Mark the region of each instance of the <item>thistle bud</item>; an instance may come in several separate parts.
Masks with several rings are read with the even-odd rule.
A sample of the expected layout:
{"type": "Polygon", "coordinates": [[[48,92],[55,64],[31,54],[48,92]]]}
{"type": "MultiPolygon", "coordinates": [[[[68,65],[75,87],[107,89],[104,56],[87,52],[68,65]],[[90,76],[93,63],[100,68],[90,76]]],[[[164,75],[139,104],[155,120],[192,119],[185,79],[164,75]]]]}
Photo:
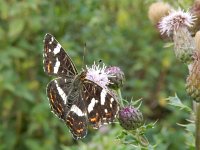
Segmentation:
{"type": "Polygon", "coordinates": [[[190,33],[186,27],[183,27],[179,28],[175,31],[173,35],[174,45],[174,51],[177,58],[178,59],[182,62],[188,64],[190,64],[191,63],[193,59],[192,56],[195,50],[195,47],[194,40],[191,36],[190,33]]]}
{"type": "Polygon", "coordinates": [[[119,111],[119,117],[118,119],[120,124],[124,129],[129,130],[133,130],[139,127],[143,124],[143,116],[141,112],[137,109],[131,106],[126,106],[128,107],[121,108],[119,111]]]}
{"type": "Polygon", "coordinates": [[[105,71],[106,72],[111,76],[108,77],[110,81],[110,84],[107,86],[113,89],[117,89],[123,86],[124,81],[125,79],[123,71],[118,67],[114,66],[112,67],[107,67],[105,71]]]}
{"type": "Polygon", "coordinates": [[[160,2],[156,2],[152,4],[151,4],[148,11],[148,16],[151,22],[155,25],[159,22],[161,18],[167,15],[168,15],[169,11],[172,9],[170,5],[167,3],[160,2]]]}
{"type": "Polygon", "coordinates": [[[194,56],[194,61],[192,65],[191,63],[191,67],[189,75],[187,78],[186,83],[186,90],[188,94],[194,101],[199,102],[200,102],[200,51],[197,51],[194,56]]]}

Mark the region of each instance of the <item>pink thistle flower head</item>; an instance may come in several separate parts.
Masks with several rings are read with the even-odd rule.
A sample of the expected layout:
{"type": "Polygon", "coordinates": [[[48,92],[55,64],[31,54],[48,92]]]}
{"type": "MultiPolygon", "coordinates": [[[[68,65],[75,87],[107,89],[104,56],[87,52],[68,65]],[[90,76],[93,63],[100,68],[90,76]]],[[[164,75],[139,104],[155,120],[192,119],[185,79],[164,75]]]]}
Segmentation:
{"type": "Polygon", "coordinates": [[[120,124],[124,129],[129,130],[134,130],[140,127],[141,125],[142,127],[143,121],[143,115],[138,109],[133,107],[134,106],[128,106],[121,108],[119,111],[118,119],[120,124]]]}
{"type": "Polygon", "coordinates": [[[176,11],[177,10],[172,10],[169,14],[168,16],[163,17],[159,23],[158,27],[160,30],[161,34],[167,33],[168,36],[178,29],[178,28],[183,27],[192,27],[194,24],[194,22],[196,19],[195,15],[194,15],[188,11],[186,12],[182,11],[184,10],[179,9],[176,11]]]}
{"type": "Polygon", "coordinates": [[[107,72],[106,71],[107,66],[103,63],[102,66],[99,64],[97,65],[96,66],[95,61],[91,68],[87,66],[86,67],[87,70],[86,79],[90,80],[96,83],[102,87],[102,88],[106,88],[107,90],[107,87],[110,83],[109,77],[111,77],[111,75],[107,72]]]}

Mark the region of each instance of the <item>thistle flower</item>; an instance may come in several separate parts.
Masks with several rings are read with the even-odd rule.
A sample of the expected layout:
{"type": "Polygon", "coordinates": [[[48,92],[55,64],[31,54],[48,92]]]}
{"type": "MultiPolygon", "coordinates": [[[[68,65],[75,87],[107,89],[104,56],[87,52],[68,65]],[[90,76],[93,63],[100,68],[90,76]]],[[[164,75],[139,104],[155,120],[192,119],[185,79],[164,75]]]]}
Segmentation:
{"type": "Polygon", "coordinates": [[[169,14],[169,15],[162,18],[159,24],[159,26],[161,34],[164,34],[166,32],[168,36],[174,32],[176,32],[179,28],[184,27],[192,27],[192,24],[193,26],[195,20],[196,20],[195,16],[193,15],[189,12],[185,12],[180,9],[178,11],[172,10],[169,14]]]}
{"type": "Polygon", "coordinates": [[[191,68],[188,78],[187,76],[186,85],[186,90],[188,94],[194,101],[199,102],[200,102],[200,51],[196,51],[196,53],[194,55],[194,61],[192,65],[191,63],[191,68]]]}
{"type": "Polygon", "coordinates": [[[110,75],[109,79],[111,82],[108,86],[113,89],[117,89],[121,87],[122,85],[123,87],[124,78],[124,74],[122,70],[118,67],[114,66],[110,67],[107,67],[105,71],[106,72],[110,75]]]}
{"type": "Polygon", "coordinates": [[[95,61],[91,68],[87,66],[86,67],[87,70],[86,79],[88,79],[96,83],[102,87],[104,88],[108,88],[106,87],[111,83],[109,79],[110,76],[111,78],[111,75],[107,74],[109,73],[104,70],[106,70],[106,66],[103,62],[103,64],[101,67],[98,63],[98,65],[95,64],[95,61]]]}
{"type": "Polygon", "coordinates": [[[168,3],[160,2],[156,2],[152,4],[151,4],[148,11],[148,16],[151,22],[155,25],[159,22],[161,18],[169,14],[169,13],[172,8],[168,3]]]}
{"type": "Polygon", "coordinates": [[[137,109],[131,106],[127,106],[125,107],[120,109],[119,111],[119,115],[118,119],[120,124],[124,129],[129,130],[133,130],[139,127],[143,124],[143,116],[141,112],[137,109]]]}
{"type": "Polygon", "coordinates": [[[174,11],[170,12],[170,14],[162,19],[160,22],[159,26],[161,34],[167,33],[168,36],[172,35],[173,36],[174,46],[174,51],[177,58],[178,59],[182,62],[186,63],[187,64],[191,63],[193,54],[195,49],[194,39],[191,37],[190,33],[187,28],[190,27],[194,24],[195,16],[193,15],[189,12],[183,12],[180,8],[178,11],[174,11]]]}

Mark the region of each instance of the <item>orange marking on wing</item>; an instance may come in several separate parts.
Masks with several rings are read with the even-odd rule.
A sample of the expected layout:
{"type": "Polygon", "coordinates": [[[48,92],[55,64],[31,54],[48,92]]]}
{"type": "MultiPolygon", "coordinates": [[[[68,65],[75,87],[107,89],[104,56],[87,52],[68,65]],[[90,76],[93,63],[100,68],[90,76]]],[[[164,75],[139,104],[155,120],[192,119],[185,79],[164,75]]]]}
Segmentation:
{"type": "Polygon", "coordinates": [[[98,120],[95,118],[90,118],[91,123],[92,122],[96,122],[98,120]]]}
{"type": "Polygon", "coordinates": [[[80,133],[84,130],[82,129],[78,129],[80,130],[75,130],[79,133],[80,133]]]}
{"type": "Polygon", "coordinates": [[[72,123],[68,120],[65,121],[70,124],[71,127],[73,127],[73,123],[72,123]]]}
{"type": "Polygon", "coordinates": [[[60,103],[58,104],[61,110],[64,111],[61,104],[60,103]]]}
{"type": "Polygon", "coordinates": [[[54,102],[54,98],[51,92],[49,93],[50,95],[50,99],[53,104],[54,102]]]}
{"type": "Polygon", "coordinates": [[[105,115],[110,117],[111,115],[111,113],[105,113],[107,114],[105,115]]]}
{"type": "Polygon", "coordinates": [[[49,73],[51,70],[51,65],[49,63],[47,66],[47,72],[49,73]]]}
{"type": "Polygon", "coordinates": [[[58,106],[57,109],[59,112],[60,114],[62,112],[60,108],[58,106]]]}
{"type": "Polygon", "coordinates": [[[53,96],[51,92],[48,94],[50,94],[50,98],[53,99],[53,96]]]}

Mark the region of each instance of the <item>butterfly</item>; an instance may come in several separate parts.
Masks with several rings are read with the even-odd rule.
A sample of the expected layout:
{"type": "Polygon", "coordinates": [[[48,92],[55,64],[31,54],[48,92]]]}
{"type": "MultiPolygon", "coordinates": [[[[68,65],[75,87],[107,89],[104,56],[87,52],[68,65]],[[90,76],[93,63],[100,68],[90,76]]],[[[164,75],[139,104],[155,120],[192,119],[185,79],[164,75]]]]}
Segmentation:
{"type": "Polygon", "coordinates": [[[50,34],[46,34],[44,38],[43,65],[45,73],[50,76],[56,76],[47,86],[46,91],[52,111],[59,118],[66,124],[70,131],[74,139],[79,139],[84,138],[87,134],[88,129],[88,125],[90,125],[94,128],[97,129],[104,124],[110,123],[114,121],[119,110],[118,101],[116,97],[109,90],[102,87],[96,83],[90,80],[86,79],[87,69],[79,73],[78,72],[74,64],[69,56],[65,51],[57,40],[50,34]]]}

